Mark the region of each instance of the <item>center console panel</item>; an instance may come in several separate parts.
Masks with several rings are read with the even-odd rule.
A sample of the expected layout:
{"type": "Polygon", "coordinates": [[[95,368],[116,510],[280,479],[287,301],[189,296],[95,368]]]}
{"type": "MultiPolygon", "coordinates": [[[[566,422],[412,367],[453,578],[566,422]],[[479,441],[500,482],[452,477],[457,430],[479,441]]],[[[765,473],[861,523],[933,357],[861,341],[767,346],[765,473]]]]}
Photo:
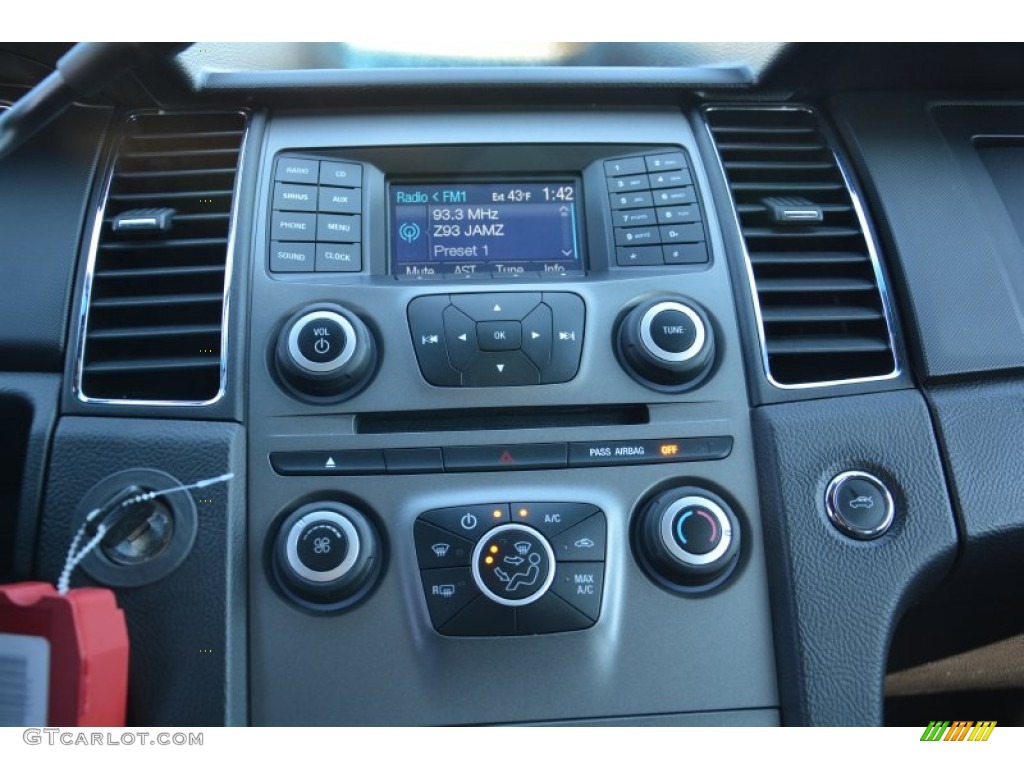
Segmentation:
{"type": "Polygon", "coordinates": [[[720,712],[729,722],[778,705],[747,396],[733,298],[715,208],[689,123],[678,111],[618,113],[277,114],[267,126],[254,231],[248,416],[251,685],[252,724],[435,724],[532,722],[720,712]]]}

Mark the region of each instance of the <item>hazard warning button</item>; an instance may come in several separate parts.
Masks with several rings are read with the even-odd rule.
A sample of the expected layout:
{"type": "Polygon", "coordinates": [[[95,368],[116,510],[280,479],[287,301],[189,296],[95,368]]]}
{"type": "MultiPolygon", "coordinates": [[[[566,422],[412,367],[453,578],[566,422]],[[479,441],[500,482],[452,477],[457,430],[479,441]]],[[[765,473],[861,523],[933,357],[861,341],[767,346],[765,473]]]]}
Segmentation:
{"type": "Polygon", "coordinates": [[[563,443],[544,443],[542,444],[524,444],[461,446],[444,447],[443,452],[444,467],[446,471],[495,471],[567,467],[567,446],[563,443]]]}

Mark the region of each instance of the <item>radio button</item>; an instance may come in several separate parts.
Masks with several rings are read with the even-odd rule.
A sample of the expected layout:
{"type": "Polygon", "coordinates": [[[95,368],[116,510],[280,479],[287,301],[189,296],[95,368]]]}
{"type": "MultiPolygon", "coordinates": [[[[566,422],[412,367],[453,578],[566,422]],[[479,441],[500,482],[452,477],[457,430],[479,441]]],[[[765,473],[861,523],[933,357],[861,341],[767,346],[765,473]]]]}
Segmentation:
{"type": "Polygon", "coordinates": [[[552,348],[552,314],[550,309],[547,305],[542,303],[531,312],[522,322],[522,350],[538,368],[543,369],[550,363],[552,348]]]}
{"type": "Polygon", "coordinates": [[[445,343],[451,365],[458,370],[464,370],[469,363],[476,355],[478,350],[477,335],[477,325],[462,312],[450,304],[443,312],[443,321],[445,332],[445,343]]]}
{"type": "Polygon", "coordinates": [[[453,294],[450,301],[473,319],[479,322],[495,320],[521,320],[541,302],[541,295],[537,293],[473,293],[469,294],[453,294]]]}
{"type": "Polygon", "coordinates": [[[279,181],[296,182],[307,184],[316,184],[319,172],[320,161],[289,157],[279,157],[274,178],[279,181]]]}

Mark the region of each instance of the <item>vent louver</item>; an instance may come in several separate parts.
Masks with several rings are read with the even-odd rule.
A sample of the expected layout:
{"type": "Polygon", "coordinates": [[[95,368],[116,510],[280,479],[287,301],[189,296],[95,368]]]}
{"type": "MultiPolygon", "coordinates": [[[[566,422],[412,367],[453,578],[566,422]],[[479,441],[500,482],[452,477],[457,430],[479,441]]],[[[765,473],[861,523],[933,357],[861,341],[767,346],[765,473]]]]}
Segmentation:
{"type": "Polygon", "coordinates": [[[745,246],[762,327],[764,362],[771,383],[783,387],[802,387],[895,376],[897,370],[882,276],[860,210],[814,113],[807,108],[711,107],[704,111],[726,175],[745,246]]]}
{"type": "Polygon", "coordinates": [[[100,221],[84,308],[84,343],[79,362],[78,395],[83,400],[202,404],[214,401],[222,394],[223,332],[234,187],[246,122],[243,114],[153,114],[131,116],[124,128],[100,221]]]}

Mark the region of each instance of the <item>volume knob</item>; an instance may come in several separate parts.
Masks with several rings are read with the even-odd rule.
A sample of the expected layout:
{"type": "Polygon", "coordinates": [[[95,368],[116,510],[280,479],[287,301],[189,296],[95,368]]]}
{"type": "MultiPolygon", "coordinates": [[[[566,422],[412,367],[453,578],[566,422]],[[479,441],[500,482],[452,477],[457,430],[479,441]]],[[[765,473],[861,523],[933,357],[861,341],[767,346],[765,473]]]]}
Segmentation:
{"type": "Polygon", "coordinates": [[[307,399],[323,402],[336,402],[353,396],[369,382],[376,364],[376,348],[373,337],[366,325],[350,311],[334,304],[323,304],[309,307],[295,314],[285,323],[277,343],[275,357],[278,372],[285,386],[294,394],[307,399]]]}

